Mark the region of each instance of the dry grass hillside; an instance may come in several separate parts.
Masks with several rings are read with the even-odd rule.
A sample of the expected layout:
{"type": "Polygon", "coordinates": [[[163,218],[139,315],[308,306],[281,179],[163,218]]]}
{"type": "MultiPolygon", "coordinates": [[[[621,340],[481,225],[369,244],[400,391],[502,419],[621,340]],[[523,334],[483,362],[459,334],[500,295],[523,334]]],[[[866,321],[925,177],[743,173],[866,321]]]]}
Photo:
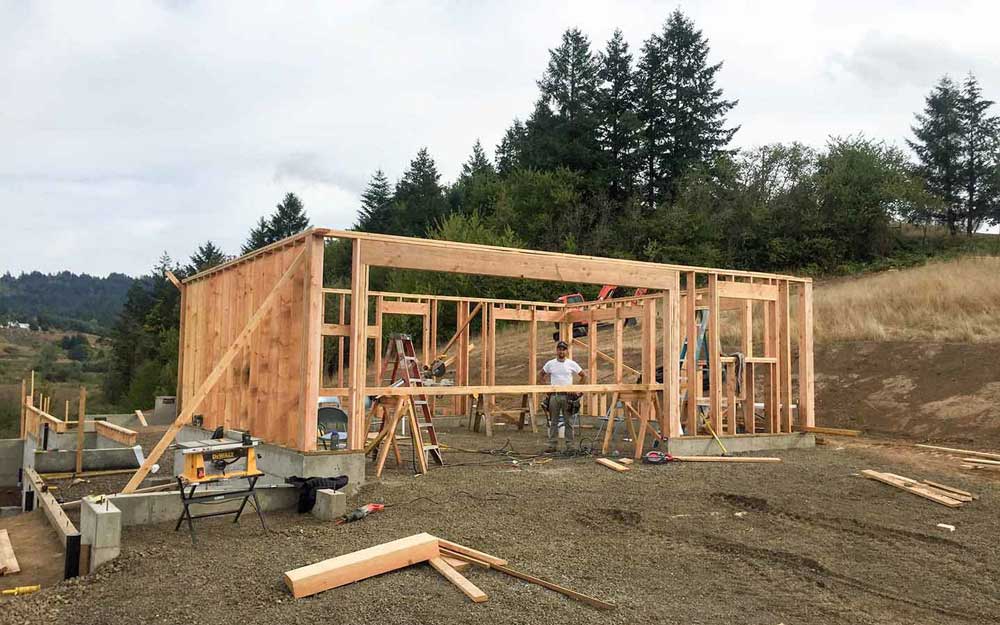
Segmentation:
{"type": "Polygon", "coordinates": [[[892,341],[899,340],[975,342],[1000,342],[1000,257],[964,257],[954,260],[932,263],[919,267],[817,285],[815,299],[815,334],[817,342],[852,340],[892,341]]]}

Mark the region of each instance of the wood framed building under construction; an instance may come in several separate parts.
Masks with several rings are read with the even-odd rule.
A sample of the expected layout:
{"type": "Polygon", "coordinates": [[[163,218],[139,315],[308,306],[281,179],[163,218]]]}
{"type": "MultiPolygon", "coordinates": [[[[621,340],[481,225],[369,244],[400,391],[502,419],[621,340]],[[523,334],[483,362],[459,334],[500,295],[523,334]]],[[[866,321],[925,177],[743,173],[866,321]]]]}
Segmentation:
{"type": "MultiPolygon", "coordinates": [[[[405,397],[420,394],[436,398],[438,411],[466,414],[473,403],[486,417],[487,432],[503,411],[497,398],[524,397],[534,415],[540,395],[553,390],[584,392],[590,414],[603,414],[607,407],[626,406],[628,424],[636,419],[637,456],[647,435],[668,438],[699,435],[707,428],[721,436],[785,433],[814,427],[812,280],[786,275],[682,266],[315,228],[180,281],[181,307],[178,389],[179,418],[146,460],[150,466],[193,415],[202,415],[202,427],[246,430],[271,443],[308,453],[317,449],[317,408],[321,397],[339,396],[348,415],[347,446],[349,451],[364,451],[369,436],[365,397],[405,397]],[[573,304],[369,291],[369,269],[374,267],[456,273],[579,284],[610,285],[648,289],[647,295],[573,304]],[[451,349],[452,383],[422,388],[387,386],[373,374],[382,368],[383,319],[390,315],[414,315],[422,320],[419,352],[426,365],[451,349]],[[539,324],[554,324],[575,349],[574,358],[591,373],[588,384],[565,388],[539,385],[535,375],[552,347],[539,341],[539,324]],[[529,323],[522,384],[496,384],[496,323],[529,323]],[[349,242],[351,249],[351,288],[327,288],[323,282],[324,255],[329,238],[349,242]],[[641,357],[634,367],[626,364],[623,342],[627,319],[638,319],[641,357]],[[602,352],[597,339],[602,327],[614,337],[609,349],[602,352]],[[444,307],[454,307],[454,325],[446,329],[440,321],[444,307]],[[324,367],[324,348],[336,351],[335,367],[324,367]],[[610,382],[597,383],[598,367],[611,368],[610,382]],[[587,326],[586,340],[572,337],[573,324],[587,326]],[[723,352],[723,334],[734,344],[729,355],[723,352]]],[[[147,473],[141,468],[129,486],[133,490],[147,473]]]]}

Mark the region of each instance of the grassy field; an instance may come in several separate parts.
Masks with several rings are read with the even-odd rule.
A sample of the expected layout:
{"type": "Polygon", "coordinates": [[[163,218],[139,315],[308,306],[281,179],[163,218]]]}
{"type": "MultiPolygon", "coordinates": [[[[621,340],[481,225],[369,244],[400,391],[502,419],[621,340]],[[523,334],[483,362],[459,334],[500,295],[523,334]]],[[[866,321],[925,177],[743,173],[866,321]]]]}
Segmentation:
{"type": "Polygon", "coordinates": [[[815,293],[815,336],[817,343],[850,340],[920,340],[966,342],[988,342],[1000,340],[1000,258],[983,256],[928,263],[922,266],[818,284],[815,293]]]}

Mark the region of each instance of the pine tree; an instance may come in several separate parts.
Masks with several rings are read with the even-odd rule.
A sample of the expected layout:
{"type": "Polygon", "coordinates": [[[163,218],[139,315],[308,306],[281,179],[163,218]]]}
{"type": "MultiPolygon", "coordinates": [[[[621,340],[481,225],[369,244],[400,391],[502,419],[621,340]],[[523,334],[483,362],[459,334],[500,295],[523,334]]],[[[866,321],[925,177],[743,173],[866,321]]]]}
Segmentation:
{"type": "Polygon", "coordinates": [[[960,111],[962,95],[959,89],[948,76],[943,76],[925,100],[924,112],[915,115],[917,124],[911,127],[916,140],[906,140],[909,146],[917,155],[917,170],[926,183],[928,189],[942,199],[942,211],[934,216],[936,221],[947,226],[952,235],[957,233],[962,210],[961,201],[962,186],[960,181],[961,173],[963,122],[960,111]]]}
{"type": "Polygon", "coordinates": [[[424,236],[429,229],[433,229],[447,212],[447,204],[439,181],[440,177],[435,164],[426,147],[419,149],[417,156],[411,161],[410,166],[396,186],[394,196],[392,233],[413,236],[424,236]]]}
{"type": "Polygon", "coordinates": [[[636,147],[638,139],[639,123],[635,108],[635,87],[632,69],[632,56],[620,30],[616,30],[600,58],[600,67],[598,75],[601,84],[598,97],[598,140],[607,157],[608,167],[609,195],[616,200],[622,201],[630,194],[634,184],[636,172],[636,147]]]}
{"type": "Polygon", "coordinates": [[[473,147],[473,151],[468,160],[463,164],[460,179],[471,177],[478,174],[495,174],[496,171],[492,163],[486,155],[481,143],[478,138],[473,147]]]}
{"type": "Polygon", "coordinates": [[[1000,117],[987,114],[994,102],[984,99],[977,79],[970,73],[963,86],[960,101],[959,113],[962,129],[962,163],[960,175],[964,193],[964,213],[966,234],[970,236],[988,222],[995,222],[999,216],[996,209],[1000,203],[1000,190],[996,185],[999,164],[998,151],[1000,147],[1000,117]]]}
{"type": "Polygon", "coordinates": [[[736,100],[724,100],[722,89],[715,87],[715,77],[723,63],[708,64],[709,46],[701,31],[678,9],[673,12],[665,24],[662,34],[653,36],[645,42],[639,68],[639,118],[644,127],[643,146],[645,196],[651,206],[663,201],[672,202],[681,178],[694,166],[700,164],[709,165],[723,153],[738,128],[726,128],[726,115],[736,104],[736,100]]]}
{"type": "Polygon", "coordinates": [[[563,32],[561,45],[549,51],[550,59],[546,70],[538,85],[546,102],[553,106],[558,114],[566,118],[570,123],[579,122],[585,117],[592,115],[596,105],[598,73],[598,63],[590,49],[589,39],[576,27],[563,32]]]}
{"type": "Polygon", "coordinates": [[[266,246],[272,242],[269,220],[264,217],[261,217],[254,228],[251,229],[247,242],[241,247],[241,253],[246,254],[266,246]]]}
{"type": "Polygon", "coordinates": [[[527,148],[524,154],[527,166],[539,169],[553,169],[560,166],[587,173],[597,172],[602,169],[604,161],[597,139],[598,78],[599,64],[590,47],[589,39],[576,27],[563,32],[560,46],[549,51],[550,58],[545,72],[538,83],[542,95],[527,125],[527,148]]]}
{"type": "Polygon", "coordinates": [[[523,151],[527,132],[524,124],[516,118],[511,127],[507,129],[504,136],[496,149],[496,169],[500,175],[507,176],[523,166],[523,151]]]}
{"type": "Polygon", "coordinates": [[[386,233],[390,231],[392,217],[391,212],[392,190],[388,179],[382,170],[378,169],[373,175],[366,189],[362,194],[358,222],[355,226],[356,230],[381,233],[386,233]]]}
{"type": "Polygon", "coordinates": [[[201,244],[195,254],[191,256],[190,262],[186,269],[188,274],[194,274],[226,262],[228,258],[210,239],[203,244],[201,244]]]}
{"type": "Polygon", "coordinates": [[[271,242],[275,242],[306,230],[311,225],[305,213],[303,203],[292,193],[287,193],[282,202],[276,206],[276,210],[270,221],[270,232],[271,242]]]}

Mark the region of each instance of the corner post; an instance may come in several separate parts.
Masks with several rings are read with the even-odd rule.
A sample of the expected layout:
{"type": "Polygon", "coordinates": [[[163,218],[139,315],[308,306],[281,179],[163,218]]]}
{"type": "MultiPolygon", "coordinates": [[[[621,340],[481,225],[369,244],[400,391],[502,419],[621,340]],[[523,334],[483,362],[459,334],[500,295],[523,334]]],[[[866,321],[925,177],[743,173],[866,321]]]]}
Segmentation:
{"type": "Polygon", "coordinates": [[[322,326],[324,315],[323,270],[325,247],[325,237],[316,233],[304,241],[306,255],[303,272],[303,343],[301,369],[302,380],[300,422],[298,430],[298,448],[303,451],[315,450],[316,444],[319,390],[322,372],[322,326]]]}
{"type": "Polygon", "coordinates": [[[352,450],[364,449],[365,441],[365,393],[367,356],[368,294],[368,267],[363,260],[364,248],[362,239],[352,239],[351,299],[349,373],[349,434],[348,447],[352,450]]]}
{"type": "Polygon", "coordinates": [[[805,427],[815,427],[814,385],[813,300],[812,281],[801,283],[799,290],[799,396],[798,411],[799,425],[805,427]]]}

